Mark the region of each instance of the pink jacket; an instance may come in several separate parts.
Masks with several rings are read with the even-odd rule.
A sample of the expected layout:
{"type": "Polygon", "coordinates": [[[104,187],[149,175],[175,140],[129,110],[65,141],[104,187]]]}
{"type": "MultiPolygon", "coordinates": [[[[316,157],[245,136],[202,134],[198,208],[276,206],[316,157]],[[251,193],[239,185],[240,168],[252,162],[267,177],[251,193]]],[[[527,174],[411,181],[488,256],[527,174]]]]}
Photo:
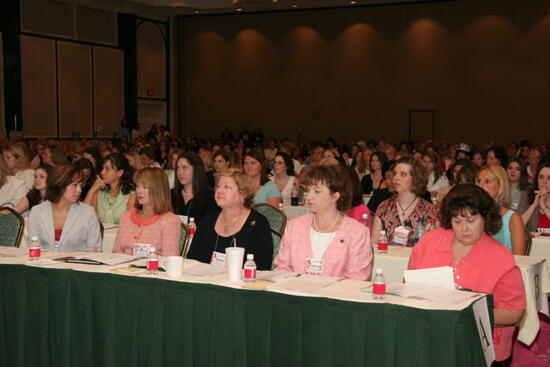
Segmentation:
{"type": "MultiPolygon", "coordinates": [[[[370,242],[369,229],[354,219],[344,216],[341,224],[333,240],[323,255],[323,267],[321,275],[339,277],[351,279],[366,280],[370,277],[373,258],[373,251],[370,242]]],[[[285,229],[278,255],[275,261],[276,270],[301,273],[306,273],[306,261],[313,256],[311,241],[311,227],[313,215],[307,214],[290,220],[285,229]]]]}

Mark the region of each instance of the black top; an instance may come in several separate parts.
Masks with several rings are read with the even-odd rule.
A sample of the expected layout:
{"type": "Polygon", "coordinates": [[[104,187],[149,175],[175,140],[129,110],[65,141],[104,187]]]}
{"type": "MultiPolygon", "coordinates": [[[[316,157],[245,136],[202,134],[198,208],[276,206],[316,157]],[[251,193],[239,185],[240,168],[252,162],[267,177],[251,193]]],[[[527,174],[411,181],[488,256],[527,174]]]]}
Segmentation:
{"type": "Polygon", "coordinates": [[[208,184],[209,185],[211,189],[215,189],[215,185],[214,170],[205,171],[208,184]]]}
{"type": "Polygon", "coordinates": [[[214,192],[209,190],[203,200],[199,200],[198,198],[194,198],[185,203],[181,192],[177,192],[174,188],[171,191],[171,200],[174,214],[188,216],[189,218],[193,217],[197,226],[205,215],[215,212],[220,208],[218,208],[214,199],[214,192]]]}
{"type": "Polygon", "coordinates": [[[40,204],[43,201],[40,194],[40,191],[36,189],[32,189],[34,190],[29,191],[26,196],[28,200],[29,204],[29,210],[36,205],[40,204]]]}
{"type": "Polygon", "coordinates": [[[224,253],[226,247],[230,247],[234,236],[237,246],[245,248],[245,259],[247,254],[254,254],[254,258],[258,270],[271,270],[273,251],[273,245],[272,238],[268,221],[264,216],[253,210],[251,210],[249,215],[240,231],[233,236],[224,237],[217,234],[214,228],[217,219],[220,214],[220,211],[205,216],[195,235],[187,257],[193,259],[206,263],[210,263],[213,251],[224,253]]]}

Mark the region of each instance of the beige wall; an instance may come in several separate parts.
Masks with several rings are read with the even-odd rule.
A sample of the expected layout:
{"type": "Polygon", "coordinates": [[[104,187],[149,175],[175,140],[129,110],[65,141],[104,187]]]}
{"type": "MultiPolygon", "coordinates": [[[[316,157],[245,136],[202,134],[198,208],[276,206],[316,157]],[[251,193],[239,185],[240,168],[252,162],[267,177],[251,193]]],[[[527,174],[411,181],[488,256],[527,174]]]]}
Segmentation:
{"type": "Polygon", "coordinates": [[[322,139],[332,136],[353,140],[369,138],[399,140],[408,137],[408,109],[437,109],[435,139],[464,140],[478,143],[494,140],[503,143],[524,138],[537,142],[550,140],[550,106],[548,102],[550,83],[550,1],[466,0],[454,2],[328,10],[185,18],[181,61],[185,71],[182,80],[184,91],[182,99],[184,116],[180,122],[188,133],[215,137],[226,122],[236,129],[246,124],[252,128],[259,124],[267,135],[296,137],[298,127],[306,139],[322,139]]]}
{"type": "Polygon", "coordinates": [[[0,32],[0,137],[6,137],[5,126],[5,122],[4,101],[4,92],[3,69],[3,43],[2,32],[0,32]]]}

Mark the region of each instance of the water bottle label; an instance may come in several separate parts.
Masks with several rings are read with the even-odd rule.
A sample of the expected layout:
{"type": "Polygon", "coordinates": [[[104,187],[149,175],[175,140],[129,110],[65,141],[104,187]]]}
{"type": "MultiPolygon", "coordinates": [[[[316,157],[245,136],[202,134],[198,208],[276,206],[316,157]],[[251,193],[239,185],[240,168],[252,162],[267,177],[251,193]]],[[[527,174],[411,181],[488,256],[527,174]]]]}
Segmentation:
{"type": "Polygon", "coordinates": [[[244,271],[244,278],[247,279],[255,279],[256,277],[256,268],[245,268],[244,271]]]}
{"type": "Polygon", "coordinates": [[[158,259],[148,259],[147,264],[147,270],[152,271],[158,271],[159,263],[158,259]]]}
{"type": "Polygon", "coordinates": [[[386,291],[386,284],[375,284],[377,283],[373,284],[373,294],[376,295],[385,295],[386,291]]]}
{"type": "Polygon", "coordinates": [[[378,250],[381,251],[387,251],[388,249],[388,243],[386,242],[379,242],[378,245],[378,250]]]}
{"type": "Polygon", "coordinates": [[[188,234],[190,235],[194,235],[196,231],[196,228],[190,227],[188,229],[188,234]]]}
{"type": "Polygon", "coordinates": [[[41,249],[40,247],[32,248],[32,246],[29,250],[29,257],[33,258],[37,258],[41,256],[41,249]]]}

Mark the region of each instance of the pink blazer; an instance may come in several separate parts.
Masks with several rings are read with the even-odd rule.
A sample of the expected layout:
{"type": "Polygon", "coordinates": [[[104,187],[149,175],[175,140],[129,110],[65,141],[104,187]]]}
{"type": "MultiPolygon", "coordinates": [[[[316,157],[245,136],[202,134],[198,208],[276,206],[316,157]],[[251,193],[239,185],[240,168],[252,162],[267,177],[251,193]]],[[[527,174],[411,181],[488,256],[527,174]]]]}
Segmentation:
{"type": "MultiPolygon", "coordinates": [[[[338,277],[351,279],[366,280],[370,277],[373,258],[373,251],[370,242],[369,229],[353,219],[345,216],[333,240],[323,255],[323,267],[321,275],[338,277]]],[[[313,256],[310,233],[313,215],[307,214],[288,221],[281,243],[278,255],[275,261],[276,270],[301,273],[306,273],[306,261],[313,256]]]]}

